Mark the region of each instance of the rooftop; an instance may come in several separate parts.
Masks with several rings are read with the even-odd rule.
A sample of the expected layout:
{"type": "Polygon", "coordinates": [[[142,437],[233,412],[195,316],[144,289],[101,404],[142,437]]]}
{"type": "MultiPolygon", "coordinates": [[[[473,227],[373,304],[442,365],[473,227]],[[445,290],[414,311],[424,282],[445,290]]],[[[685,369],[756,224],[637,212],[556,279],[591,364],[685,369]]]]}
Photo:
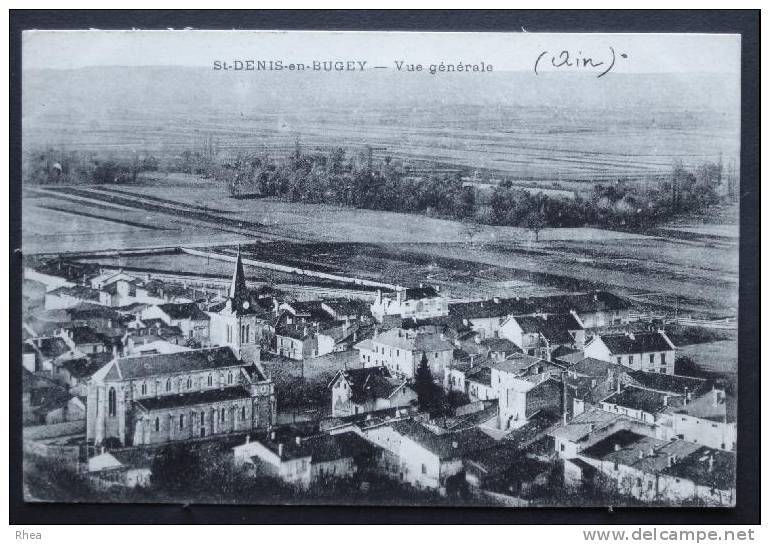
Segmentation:
{"type": "Polygon", "coordinates": [[[644,389],[632,386],[627,386],[620,393],[615,393],[609,397],[603,400],[603,402],[613,404],[635,410],[640,410],[647,413],[656,414],[664,410],[668,405],[669,395],[660,392],[644,389]]]}
{"type": "Polygon", "coordinates": [[[697,395],[707,390],[710,385],[708,381],[704,379],[678,375],[673,375],[640,371],[635,371],[627,374],[634,385],[643,388],[680,395],[690,392],[693,395],[697,395]]]}
{"type": "Polygon", "coordinates": [[[110,363],[109,370],[103,378],[108,381],[134,379],[160,375],[198,371],[211,370],[230,367],[243,366],[243,362],[238,359],[229,347],[215,347],[172,353],[119,358],[110,363]]]}
{"type": "Polygon", "coordinates": [[[408,351],[443,351],[454,350],[454,345],[443,337],[440,333],[430,332],[418,329],[416,330],[410,329],[394,328],[375,336],[371,342],[385,345],[389,347],[398,348],[408,351]]]}
{"type": "Polygon", "coordinates": [[[164,303],[157,306],[172,319],[188,319],[201,321],[210,319],[208,315],[204,312],[194,303],[164,303]]]}
{"type": "Polygon", "coordinates": [[[724,490],[734,488],[736,481],[736,457],[735,453],[702,446],[688,455],[684,456],[670,467],[664,468],[663,473],[676,477],[687,479],[699,485],[724,490]]]}
{"type": "Polygon", "coordinates": [[[663,332],[640,332],[638,333],[604,334],[598,337],[607,347],[611,354],[632,354],[674,350],[675,348],[663,332]]]}
{"type": "Polygon", "coordinates": [[[242,386],[237,386],[220,389],[213,389],[181,394],[173,394],[150,398],[146,398],[135,401],[136,405],[148,412],[188,406],[204,405],[217,402],[228,401],[250,398],[251,394],[248,389],[242,386]]]}
{"type": "Polygon", "coordinates": [[[403,420],[392,423],[391,427],[398,433],[412,440],[442,459],[461,458],[473,452],[492,447],[495,443],[494,439],[476,427],[459,431],[440,434],[433,433],[421,424],[413,420],[403,420]]]}

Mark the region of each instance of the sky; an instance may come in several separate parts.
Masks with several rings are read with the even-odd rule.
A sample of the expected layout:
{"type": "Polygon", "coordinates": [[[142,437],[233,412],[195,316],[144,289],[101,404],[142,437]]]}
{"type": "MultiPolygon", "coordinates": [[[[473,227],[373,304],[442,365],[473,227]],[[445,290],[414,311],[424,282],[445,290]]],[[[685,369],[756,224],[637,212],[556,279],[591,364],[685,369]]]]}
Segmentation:
{"type": "Polygon", "coordinates": [[[536,60],[545,52],[544,60],[539,64],[541,70],[553,69],[547,60],[567,49],[572,57],[590,57],[607,65],[611,57],[610,46],[615,50],[616,63],[612,71],[620,73],[678,73],[701,72],[735,74],[740,73],[740,36],[721,34],[655,34],[477,33],[278,31],[215,31],[193,30],[158,31],[112,31],[89,30],[85,31],[25,31],[22,43],[23,69],[69,69],[94,66],[193,66],[212,67],[215,60],[230,62],[237,60],[282,60],[286,62],[300,62],[348,60],[365,61],[371,66],[385,66],[395,71],[395,61],[427,65],[440,63],[488,63],[497,71],[532,71],[536,60]]]}

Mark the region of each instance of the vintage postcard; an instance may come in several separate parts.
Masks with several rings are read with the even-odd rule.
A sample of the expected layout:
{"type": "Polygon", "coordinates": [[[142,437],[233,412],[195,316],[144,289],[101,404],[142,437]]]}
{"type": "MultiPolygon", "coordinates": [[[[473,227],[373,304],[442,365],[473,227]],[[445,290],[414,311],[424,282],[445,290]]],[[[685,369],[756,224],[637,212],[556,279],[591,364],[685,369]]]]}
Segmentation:
{"type": "Polygon", "coordinates": [[[22,33],[22,206],[23,302],[21,353],[25,501],[56,502],[498,506],[735,506],[736,445],[741,37],[727,34],[613,34],[224,31],[39,31],[22,33]]]}

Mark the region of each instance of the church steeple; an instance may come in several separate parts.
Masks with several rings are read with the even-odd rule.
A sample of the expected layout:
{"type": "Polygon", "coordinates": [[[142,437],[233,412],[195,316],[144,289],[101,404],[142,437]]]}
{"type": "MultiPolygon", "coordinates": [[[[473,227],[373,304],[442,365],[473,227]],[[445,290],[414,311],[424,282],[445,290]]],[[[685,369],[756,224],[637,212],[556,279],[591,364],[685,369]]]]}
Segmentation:
{"type": "Polygon", "coordinates": [[[228,296],[231,300],[244,300],[247,295],[247,289],[241,256],[240,243],[238,249],[235,268],[231,284],[229,289],[228,296]]]}

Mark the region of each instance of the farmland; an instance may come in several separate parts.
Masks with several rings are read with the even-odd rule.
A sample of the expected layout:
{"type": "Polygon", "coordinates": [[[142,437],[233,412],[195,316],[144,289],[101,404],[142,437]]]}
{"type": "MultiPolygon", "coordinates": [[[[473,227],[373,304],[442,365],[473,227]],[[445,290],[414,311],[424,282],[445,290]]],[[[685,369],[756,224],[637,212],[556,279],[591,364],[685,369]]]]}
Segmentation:
{"type": "MultiPolygon", "coordinates": [[[[717,317],[734,314],[737,306],[737,238],[727,235],[731,226],[686,222],[655,230],[655,236],[587,228],[543,230],[537,243],[531,233],[522,228],[483,226],[471,228],[464,223],[415,215],[289,202],[277,199],[232,199],[212,181],[184,175],[146,178],[141,184],[131,185],[43,189],[24,199],[23,232],[26,253],[105,251],[133,248],[196,246],[210,248],[213,253],[232,253],[234,243],[240,243],[247,258],[389,283],[413,284],[425,281],[442,287],[453,299],[475,299],[494,296],[523,296],[605,288],[636,297],[649,304],[717,317]],[[69,212],[51,211],[52,206],[69,212]]],[[[228,263],[188,255],[162,254],[149,256],[99,257],[99,262],[145,270],[200,274],[226,278],[230,271],[228,263]]],[[[318,283],[297,276],[248,266],[248,275],[253,282],[296,284],[318,283]]]]}

